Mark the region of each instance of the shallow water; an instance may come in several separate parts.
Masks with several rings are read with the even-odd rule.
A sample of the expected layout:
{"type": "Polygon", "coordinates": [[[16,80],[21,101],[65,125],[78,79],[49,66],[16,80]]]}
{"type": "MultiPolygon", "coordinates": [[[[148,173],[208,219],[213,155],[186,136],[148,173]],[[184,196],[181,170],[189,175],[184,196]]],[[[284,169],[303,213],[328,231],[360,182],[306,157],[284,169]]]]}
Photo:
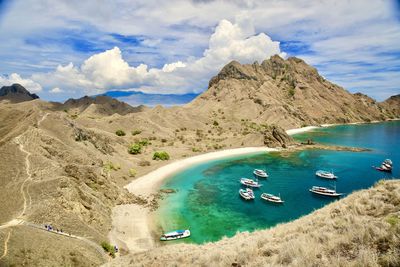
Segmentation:
{"type": "Polygon", "coordinates": [[[353,191],[369,187],[382,178],[400,177],[400,121],[375,124],[338,126],[319,129],[294,136],[297,140],[306,140],[310,138],[318,142],[330,144],[363,147],[373,149],[368,152],[352,152],[317,150],[310,150],[295,152],[285,156],[275,152],[271,153],[260,153],[211,161],[193,166],[169,178],[162,187],[176,189],[177,193],[168,195],[162,202],[157,214],[158,223],[165,231],[190,228],[192,236],[184,241],[199,243],[218,240],[225,236],[232,236],[238,231],[251,231],[270,227],[279,223],[293,220],[311,212],[335,200],[314,195],[307,190],[314,185],[332,187],[336,186],[337,191],[348,194],[353,191]],[[241,187],[239,181],[240,177],[253,177],[252,172],[254,168],[266,169],[270,178],[258,180],[264,185],[259,189],[255,189],[256,200],[252,201],[245,201],[240,198],[238,191],[241,187]],[[390,174],[379,172],[371,168],[371,165],[379,165],[385,158],[391,158],[395,164],[394,172],[390,174]],[[315,177],[315,171],[319,169],[333,170],[338,177],[337,183],[315,177]],[[269,203],[259,198],[262,192],[280,194],[285,203],[282,205],[269,203]]]}

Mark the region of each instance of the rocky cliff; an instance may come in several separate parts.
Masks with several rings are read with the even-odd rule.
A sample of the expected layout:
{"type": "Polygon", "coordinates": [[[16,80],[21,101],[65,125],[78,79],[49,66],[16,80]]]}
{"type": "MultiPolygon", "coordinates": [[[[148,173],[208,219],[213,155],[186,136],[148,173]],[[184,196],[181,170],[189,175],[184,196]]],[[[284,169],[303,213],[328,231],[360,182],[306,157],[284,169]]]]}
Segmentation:
{"type": "Polygon", "coordinates": [[[310,125],[329,123],[343,123],[361,121],[384,120],[395,116],[394,111],[387,105],[377,102],[366,95],[358,94],[352,94],[343,88],[328,81],[318,73],[316,69],[298,58],[292,57],[285,60],[276,55],[263,62],[243,65],[235,61],[228,64],[214,77],[210,81],[208,90],[194,100],[189,106],[196,108],[216,110],[221,109],[239,118],[246,118],[254,121],[275,124],[287,129],[310,125]]]}

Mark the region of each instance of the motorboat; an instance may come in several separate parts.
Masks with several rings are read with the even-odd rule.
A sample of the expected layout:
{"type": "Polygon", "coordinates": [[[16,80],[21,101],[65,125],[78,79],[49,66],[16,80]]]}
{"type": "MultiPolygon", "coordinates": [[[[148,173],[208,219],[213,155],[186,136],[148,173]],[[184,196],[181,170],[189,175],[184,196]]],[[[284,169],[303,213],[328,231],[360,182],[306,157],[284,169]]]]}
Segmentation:
{"type": "Polygon", "coordinates": [[[241,184],[247,186],[251,187],[258,188],[262,186],[257,180],[255,181],[251,179],[247,178],[241,178],[240,181],[241,184]]]}
{"type": "Polygon", "coordinates": [[[320,195],[332,197],[338,197],[342,195],[342,193],[338,193],[336,192],[336,188],[334,189],[329,189],[324,187],[314,186],[310,189],[308,190],[311,192],[320,195]]]}
{"type": "Polygon", "coordinates": [[[253,190],[249,188],[245,188],[247,189],[240,189],[239,192],[240,195],[243,199],[248,200],[253,200],[255,198],[253,190]]]}
{"type": "Polygon", "coordinates": [[[269,177],[268,176],[268,173],[267,175],[266,171],[259,169],[254,169],[253,174],[258,177],[265,178],[269,177]]]}
{"type": "Polygon", "coordinates": [[[386,159],[381,165],[380,167],[375,167],[373,166],[375,169],[380,171],[387,172],[392,172],[393,167],[393,163],[390,159],[386,159]]]}
{"type": "Polygon", "coordinates": [[[188,230],[177,230],[163,234],[160,238],[161,241],[168,241],[180,239],[186,238],[190,236],[191,235],[190,230],[186,229],[188,230]]]}
{"type": "Polygon", "coordinates": [[[281,196],[277,196],[270,194],[266,193],[262,193],[261,196],[261,198],[267,201],[268,201],[276,203],[284,203],[284,201],[279,197],[281,196]]]}
{"type": "Polygon", "coordinates": [[[315,174],[316,176],[326,179],[337,179],[338,177],[333,174],[335,173],[331,172],[322,170],[318,170],[315,174]]]}

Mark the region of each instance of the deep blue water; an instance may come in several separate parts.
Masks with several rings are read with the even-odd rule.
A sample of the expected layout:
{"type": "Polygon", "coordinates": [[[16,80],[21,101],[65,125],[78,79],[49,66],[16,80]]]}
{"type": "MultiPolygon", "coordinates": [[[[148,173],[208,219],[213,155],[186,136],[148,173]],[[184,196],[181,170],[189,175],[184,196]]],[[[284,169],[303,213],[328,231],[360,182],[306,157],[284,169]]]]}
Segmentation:
{"type": "Polygon", "coordinates": [[[261,153],[206,162],[189,168],[175,175],[165,182],[162,188],[172,188],[177,190],[176,194],[171,194],[162,202],[158,212],[158,223],[165,231],[183,228],[191,228],[192,236],[184,241],[199,243],[218,240],[225,236],[232,236],[238,231],[250,231],[267,228],[282,222],[287,222],[309,213],[335,200],[334,199],[312,195],[308,190],[311,186],[316,185],[331,187],[336,186],[337,191],[348,194],[352,191],[370,187],[377,181],[384,178],[389,179],[400,176],[400,121],[383,123],[359,125],[346,125],[319,129],[294,136],[299,140],[305,140],[310,138],[321,143],[369,148],[373,150],[366,152],[352,152],[317,150],[307,150],[290,153],[261,153]],[[254,168],[266,169],[270,177],[261,181],[263,185],[260,189],[255,189],[256,199],[250,202],[242,200],[239,196],[238,191],[241,187],[239,183],[240,177],[252,177],[252,172],[254,168]],[[385,158],[390,158],[394,163],[394,172],[391,174],[379,172],[371,168],[372,165],[379,165],[385,158]],[[315,177],[314,172],[319,169],[333,170],[338,177],[336,183],[315,177]],[[266,202],[259,198],[262,192],[280,194],[285,203],[281,205],[266,202]]]}

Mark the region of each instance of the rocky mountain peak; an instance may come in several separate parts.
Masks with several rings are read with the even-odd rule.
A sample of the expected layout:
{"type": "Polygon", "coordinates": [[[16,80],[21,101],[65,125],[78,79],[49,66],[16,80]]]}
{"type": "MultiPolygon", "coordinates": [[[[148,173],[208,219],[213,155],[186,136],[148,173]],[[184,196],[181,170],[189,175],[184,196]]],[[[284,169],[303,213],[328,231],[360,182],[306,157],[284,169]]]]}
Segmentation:
{"type": "Polygon", "coordinates": [[[9,99],[14,102],[19,102],[32,100],[40,98],[39,97],[39,96],[35,94],[30,93],[26,88],[21,85],[16,83],[10,86],[4,86],[0,88],[0,97],[2,98],[9,99]]]}

